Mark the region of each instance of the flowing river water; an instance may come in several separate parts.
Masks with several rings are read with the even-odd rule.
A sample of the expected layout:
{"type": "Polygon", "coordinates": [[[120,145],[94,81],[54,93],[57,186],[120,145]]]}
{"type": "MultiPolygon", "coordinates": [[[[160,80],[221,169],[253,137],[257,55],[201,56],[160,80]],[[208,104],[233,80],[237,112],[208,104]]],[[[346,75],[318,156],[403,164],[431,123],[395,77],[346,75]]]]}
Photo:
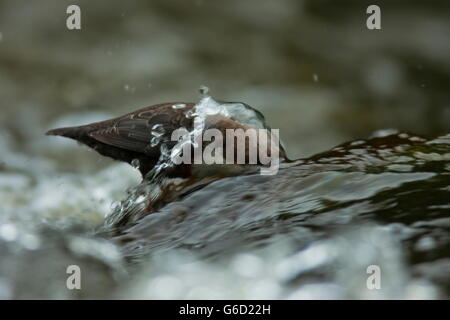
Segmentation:
{"type": "Polygon", "coordinates": [[[67,1],[30,3],[4,0],[0,6],[0,299],[152,298],[157,299],[340,299],[355,298],[430,299],[450,297],[450,118],[449,99],[450,60],[448,2],[435,0],[437,6],[424,6],[421,1],[380,1],[384,14],[382,33],[368,31],[364,25],[366,7],[359,1],[350,1],[343,7],[332,1],[245,1],[210,2],[194,1],[111,2],[109,6],[80,0],[84,28],[79,32],[68,31],[65,25],[67,1]],[[198,101],[196,90],[202,83],[210,87],[213,95],[228,101],[244,101],[261,111],[272,128],[279,128],[289,157],[296,161],[283,163],[277,175],[270,176],[248,173],[216,180],[192,192],[185,193],[149,214],[139,208],[139,193],[153,183],[129,165],[108,160],[67,139],[44,136],[48,129],[103,120],[155,103],[170,101],[198,101]],[[67,290],[67,267],[71,265],[82,268],[82,290],[67,290]],[[372,265],[381,270],[381,289],[369,290],[367,283],[372,265]],[[130,215],[137,219],[122,223],[130,215]]]}

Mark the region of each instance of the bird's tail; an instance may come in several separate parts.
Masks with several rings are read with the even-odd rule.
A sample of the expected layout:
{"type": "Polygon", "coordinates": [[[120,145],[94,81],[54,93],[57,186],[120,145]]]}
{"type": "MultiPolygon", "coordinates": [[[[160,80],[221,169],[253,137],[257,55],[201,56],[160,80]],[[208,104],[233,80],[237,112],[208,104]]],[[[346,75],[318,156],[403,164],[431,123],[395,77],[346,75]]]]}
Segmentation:
{"type": "Polygon", "coordinates": [[[76,140],[83,140],[87,135],[89,131],[89,126],[77,126],[73,127],[66,127],[53,129],[46,132],[46,135],[61,136],[69,138],[76,140]]]}

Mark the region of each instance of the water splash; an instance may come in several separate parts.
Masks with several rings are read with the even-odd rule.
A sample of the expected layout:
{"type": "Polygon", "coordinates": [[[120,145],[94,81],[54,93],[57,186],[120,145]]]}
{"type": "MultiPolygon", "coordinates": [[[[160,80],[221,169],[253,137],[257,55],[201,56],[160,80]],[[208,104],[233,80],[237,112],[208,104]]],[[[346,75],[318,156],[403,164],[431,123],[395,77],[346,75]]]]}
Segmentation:
{"type": "Polygon", "coordinates": [[[161,137],[165,134],[165,130],[163,125],[161,124],[156,124],[152,127],[151,132],[152,136],[157,137],[161,137]]]}

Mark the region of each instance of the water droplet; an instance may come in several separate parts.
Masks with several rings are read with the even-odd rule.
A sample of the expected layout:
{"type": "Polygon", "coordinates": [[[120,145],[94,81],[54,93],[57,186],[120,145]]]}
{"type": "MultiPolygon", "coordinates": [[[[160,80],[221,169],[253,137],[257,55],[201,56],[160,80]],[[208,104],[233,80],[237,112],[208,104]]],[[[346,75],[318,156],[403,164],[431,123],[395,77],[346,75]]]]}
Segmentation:
{"type": "Polygon", "coordinates": [[[113,211],[114,211],[120,207],[121,206],[121,202],[119,201],[115,201],[111,203],[110,209],[113,211]]]}
{"type": "Polygon", "coordinates": [[[178,104],[176,104],[172,105],[172,108],[175,109],[181,109],[186,107],[186,104],[182,103],[178,104]]]}
{"type": "Polygon", "coordinates": [[[25,234],[22,238],[21,240],[22,244],[26,249],[31,250],[35,250],[39,248],[40,244],[40,239],[36,236],[32,234],[25,234]]]}
{"type": "Polygon", "coordinates": [[[185,113],[186,118],[190,119],[191,118],[195,117],[197,115],[193,109],[189,110],[185,113]]]}
{"type": "Polygon", "coordinates": [[[209,88],[206,86],[202,85],[201,87],[200,85],[199,91],[202,96],[205,96],[209,94],[209,88]]]}
{"type": "Polygon", "coordinates": [[[135,204],[139,204],[145,201],[146,197],[143,195],[139,195],[135,200],[135,204]]]}
{"type": "Polygon", "coordinates": [[[160,140],[158,137],[153,137],[151,140],[151,147],[155,147],[159,144],[160,140]]]}
{"type": "Polygon", "coordinates": [[[0,237],[7,241],[13,241],[17,238],[18,234],[18,230],[17,229],[13,224],[8,224],[8,223],[0,226],[0,237]]]}
{"type": "Polygon", "coordinates": [[[151,132],[152,136],[155,137],[160,137],[164,135],[165,131],[164,126],[161,124],[156,124],[152,127],[151,132]]]}
{"type": "Polygon", "coordinates": [[[131,92],[129,93],[134,93],[136,90],[136,88],[129,85],[130,84],[125,84],[124,86],[124,90],[127,91],[131,92]]]}
{"type": "Polygon", "coordinates": [[[0,278],[0,299],[2,300],[6,300],[11,299],[12,295],[12,287],[9,281],[3,278],[0,278]]]}
{"type": "Polygon", "coordinates": [[[428,251],[436,247],[436,241],[430,236],[425,236],[418,240],[415,245],[416,250],[421,251],[428,251]]]}
{"type": "Polygon", "coordinates": [[[139,169],[140,165],[140,163],[139,159],[134,159],[131,161],[131,165],[136,169],[139,169]]]}
{"type": "Polygon", "coordinates": [[[313,76],[313,80],[314,82],[318,82],[319,80],[319,79],[318,75],[314,73],[313,76]]]}
{"type": "Polygon", "coordinates": [[[390,129],[381,129],[376,131],[371,134],[369,138],[377,138],[386,137],[390,135],[397,134],[399,131],[396,129],[388,128],[390,129]]]}

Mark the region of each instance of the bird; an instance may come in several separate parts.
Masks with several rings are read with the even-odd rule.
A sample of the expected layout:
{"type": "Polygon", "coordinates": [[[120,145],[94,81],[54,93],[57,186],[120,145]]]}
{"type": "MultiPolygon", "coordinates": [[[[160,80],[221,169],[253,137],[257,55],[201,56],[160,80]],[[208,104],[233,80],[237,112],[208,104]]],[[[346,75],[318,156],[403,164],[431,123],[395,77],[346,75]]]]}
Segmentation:
{"type": "MultiPolygon", "coordinates": [[[[189,131],[193,128],[194,122],[192,114],[196,104],[191,102],[167,102],[153,105],[133,111],[121,116],[111,119],[79,126],[66,127],[49,130],[45,135],[60,136],[75,140],[91,148],[102,155],[116,160],[126,162],[139,170],[144,178],[159,161],[161,154],[160,144],[158,142],[160,138],[169,136],[176,129],[183,127],[189,131]]],[[[252,125],[242,123],[237,119],[229,118],[219,114],[207,118],[205,129],[213,127],[218,128],[223,134],[227,128],[233,129],[240,128],[247,129],[252,125]]],[[[257,110],[245,103],[240,103],[244,110],[254,111],[255,118],[264,120],[263,115],[257,110]]],[[[179,166],[176,174],[187,175],[191,173],[190,166],[179,166]]],[[[280,146],[280,157],[285,158],[284,149],[280,146]]],[[[169,148],[177,143],[170,141],[169,148]]]]}
{"type": "Polygon", "coordinates": [[[160,156],[160,150],[158,145],[152,142],[152,129],[163,127],[166,131],[170,131],[180,127],[185,127],[189,130],[192,125],[192,120],[186,117],[186,112],[188,112],[194,107],[195,103],[182,103],[175,102],[171,103],[164,103],[153,105],[133,111],[121,116],[111,119],[79,126],[66,127],[49,130],[45,135],[61,136],[75,140],[91,148],[102,155],[116,160],[125,162],[138,168],[143,177],[155,166],[160,156]],[[133,165],[138,161],[139,166],[133,165]]]}

